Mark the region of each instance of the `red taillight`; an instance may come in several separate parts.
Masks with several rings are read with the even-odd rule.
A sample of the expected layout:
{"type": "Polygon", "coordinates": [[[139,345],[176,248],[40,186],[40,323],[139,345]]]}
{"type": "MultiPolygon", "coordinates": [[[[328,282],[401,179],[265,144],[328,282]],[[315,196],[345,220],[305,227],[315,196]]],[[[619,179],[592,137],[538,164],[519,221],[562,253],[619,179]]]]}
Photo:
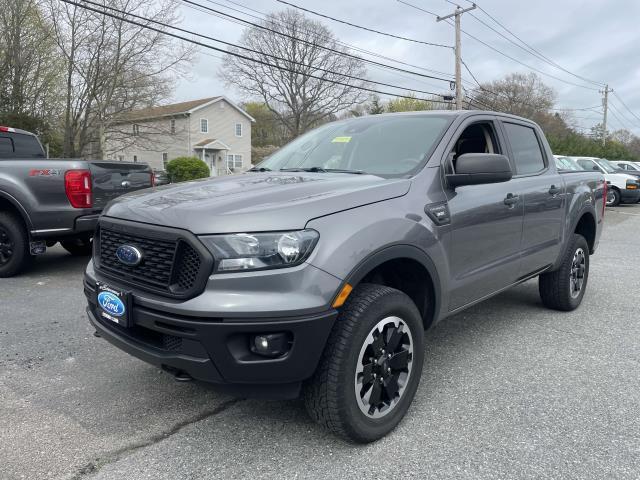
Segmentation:
{"type": "Polygon", "coordinates": [[[155,176],[153,172],[151,172],[150,177],[150,181],[151,187],[155,187],[155,176]]]}
{"type": "Polygon", "coordinates": [[[71,204],[75,208],[91,208],[93,205],[92,189],[91,172],[88,170],[70,170],[65,173],[65,188],[66,194],[71,204]]]}
{"type": "Polygon", "coordinates": [[[10,127],[4,126],[0,126],[0,132],[15,132],[15,129],[10,127]]]}

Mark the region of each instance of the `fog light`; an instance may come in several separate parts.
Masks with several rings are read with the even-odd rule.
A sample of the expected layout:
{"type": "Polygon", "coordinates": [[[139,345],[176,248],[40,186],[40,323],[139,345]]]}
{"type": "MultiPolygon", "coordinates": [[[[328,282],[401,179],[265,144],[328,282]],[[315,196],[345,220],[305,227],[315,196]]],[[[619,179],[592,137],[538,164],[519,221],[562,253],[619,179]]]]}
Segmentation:
{"type": "Polygon", "coordinates": [[[284,332],[278,333],[260,334],[252,337],[250,348],[253,353],[272,358],[281,356],[289,351],[290,347],[290,335],[284,332]]]}

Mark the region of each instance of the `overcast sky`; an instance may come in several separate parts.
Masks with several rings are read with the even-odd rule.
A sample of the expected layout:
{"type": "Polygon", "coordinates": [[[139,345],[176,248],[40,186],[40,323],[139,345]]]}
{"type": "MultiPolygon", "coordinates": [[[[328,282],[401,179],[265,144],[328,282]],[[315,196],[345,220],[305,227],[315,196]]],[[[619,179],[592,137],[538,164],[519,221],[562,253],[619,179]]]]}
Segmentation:
{"type": "MultiPolygon", "coordinates": [[[[619,97],[611,96],[612,104],[609,117],[610,129],[628,128],[640,135],[640,120],[632,116],[621,103],[620,98],[640,118],[640,0],[536,0],[532,1],[480,0],[479,5],[527,43],[565,69],[589,79],[608,83],[619,97]]],[[[437,23],[434,17],[392,0],[289,0],[294,4],[368,27],[403,36],[431,42],[454,45],[454,29],[443,22],[437,23]]],[[[313,17],[328,26],[341,41],[425,68],[454,74],[453,50],[428,46],[382,36],[328,20],[313,17]]],[[[221,63],[220,54],[200,49],[188,78],[180,80],[173,99],[179,101],[224,94],[237,101],[242,100],[233,90],[227,89],[217,76],[221,63]]],[[[527,68],[462,34],[462,57],[480,82],[493,80],[512,72],[528,72],[527,68]]],[[[598,88],[539,60],[508,42],[466,13],[462,20],[462,29],[523,63],[566,81],[594,88],[598,88]]],[[[575,120],[585,129],[601,120],[601,95],[596,91],[574,86],[541,74],[545,82],[557,91],[556,108],[582,108],[598,106],[598,111],[578,111],[573,113],[575,120]]],[[[182,4],[183,27],[234,43],[239,39],[243,27],[214,16],[195,11],[182,4]]],[[[447,92],[450,85],[443,82],[392,73],[375,67],[368,67],[368,78],[411,88],[447,92]]],[[[194,1],[242,17],[220,5],[242,10],[239,4],[261,12],[272,12],[286,8],[275,0],[235,0],[236,6],[227,0],[214,0],[218,6],[203,0],[194,1]]],[[[407,0],[408,2],[441,15],[452,13],[454,6],[444,0],[407,0]]],[[[473,14],[498,29],[483,12],[476,10],[473,14]]],[[[469,74],[463,70],[463,77],[471,81],[469,74]]],[[[464,0],[460,0],[464,7],[470,4],[464,0]]]]}

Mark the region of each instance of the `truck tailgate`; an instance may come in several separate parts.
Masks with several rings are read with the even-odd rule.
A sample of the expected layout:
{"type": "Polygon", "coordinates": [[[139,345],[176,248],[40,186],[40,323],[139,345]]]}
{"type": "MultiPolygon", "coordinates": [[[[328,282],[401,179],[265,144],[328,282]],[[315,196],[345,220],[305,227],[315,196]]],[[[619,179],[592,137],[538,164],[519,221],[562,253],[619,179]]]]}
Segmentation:
{"type": "Polygon", "coordinates": [[[89,166],[92,174],[93,182],[94,208],[103,208],[108,202],[117,197],[124,194],[152,186],[152,173],[150,168],[147,164],[141,163],[133,163],[101,161],[90,161],[89,166]]]}

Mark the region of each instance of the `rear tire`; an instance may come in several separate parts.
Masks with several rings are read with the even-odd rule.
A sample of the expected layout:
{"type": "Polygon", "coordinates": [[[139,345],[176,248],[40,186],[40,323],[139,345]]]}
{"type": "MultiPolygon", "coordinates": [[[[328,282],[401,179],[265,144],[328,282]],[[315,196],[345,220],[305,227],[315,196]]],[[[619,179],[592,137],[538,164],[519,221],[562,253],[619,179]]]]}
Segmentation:
{"type": "Polygon", "coordinates": [[[421,316],[413,301],[403,292],[385,286],[370,284],[362,284],[356,288],[345,304],[334,326],[315,374],[304,386],[303,394],[307,410],[312,418],[332,432],[349,440],[362,443],[378,440],[394,429],[404,416],[412,402],[420,380],[424,355],[424,328],[421,316]]]}
{"type": "Polygon", "coordinates": [[[4,278],[11,277],[17,274],[29,265],[32,260],[29,250],[29,238],[25,227],[21,220],[13,214],[5,212],[0,212],[0,278],[4,278]]]}
{"type": "Polygon", "coordinates": [[[62,241],[60,242],[63,248],[68,251],[71,255],[76,256],[90,256],[92,253],[92,239],[89,237],[79,237],[73,239],[62,241]]]}
{"type": "Polygon", "coordinates": [[[621,200],[621,195],[619,191],[615,188],[611,188],[607,191],[606,206],[610,207],[614,207],[619,205],[621,200]]]}
{"type": "Polygon", "coordinates": [[[549,308],[564,311],[572,311],[580,305],[586,290],[589,271],[589,247],[585,238],[578,234],[573,234],[563,258],[560,268],[554,272],[544,273],[539,276],[539,292],[544,305],[549,308]]]}

